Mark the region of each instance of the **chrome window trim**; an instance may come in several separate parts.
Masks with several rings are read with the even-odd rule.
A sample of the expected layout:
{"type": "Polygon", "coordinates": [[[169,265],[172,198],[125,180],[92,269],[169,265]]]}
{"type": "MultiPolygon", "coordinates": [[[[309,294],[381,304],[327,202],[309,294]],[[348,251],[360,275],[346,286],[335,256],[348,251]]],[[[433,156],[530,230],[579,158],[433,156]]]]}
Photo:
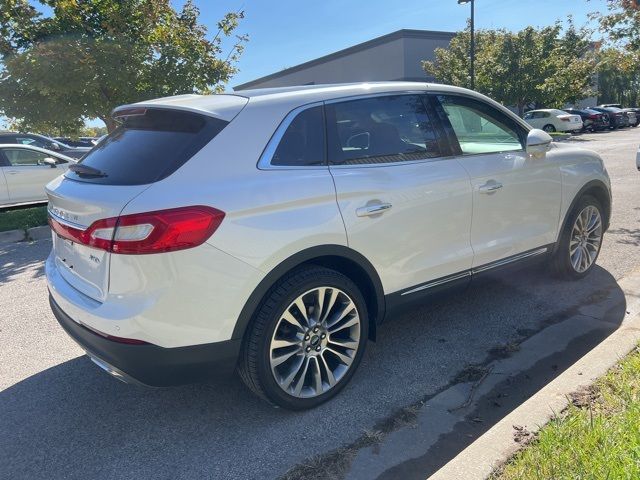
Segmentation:
{"type": "Polygon", "coordinates": [[[284,118],[271,137],[259,159],[257,166],[261,170],[327,170],[327,165],[298,166],[278,165],[272,165],[271,162],[279,144],[286,131],[295,118],[302,112],[312,108],[323,106],[323,102],[316,102],[304,105],[297,107],[289,112],[284,118]]]}

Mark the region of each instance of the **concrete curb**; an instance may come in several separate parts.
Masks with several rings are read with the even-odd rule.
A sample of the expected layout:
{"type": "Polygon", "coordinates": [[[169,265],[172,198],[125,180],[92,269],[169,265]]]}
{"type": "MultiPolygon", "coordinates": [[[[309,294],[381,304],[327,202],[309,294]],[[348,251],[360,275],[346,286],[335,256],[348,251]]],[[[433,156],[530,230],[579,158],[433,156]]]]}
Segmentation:
{"type": "Polygon", "coordinates": [[[34,241],[46,239],[51,239],[51,231],[50,226],[46,225],[44,226],[40,226],[27,229],[27,238],[34,241]]]}
{"type": "Polygon", "coordinates": [[[51,228],[46,224],[45,226],[41,226],[30,228],[26,230],[20,229],[0,232],[0,244],[3,244],[21,242],[27,240],[34,241],[47,239],[51,239],[51,228]]]}
{"type": "Polygon", "coordinates": [[[26,234],[24,230],[11,230],[9,231],[0,232],[0,244],[20,242],[25,240],[26,234]]]}
{"type": "Polygon", "coordinates": [[[618,329],[564,372],[496,424],[484,434],[429,478],[435,480],[465,479],[463,480],[485,479],[512,456],[522,445],[514,440],[514,426],[523,427],[534,434],[558,413],[568,406],[570,394],[592,384],[595,380],[603,375],[623,357],[633,350],[640,339],[640,271],[622,280],[619,285],[625,294],[627,305],[627,312],[624,320],[618,329]]]}

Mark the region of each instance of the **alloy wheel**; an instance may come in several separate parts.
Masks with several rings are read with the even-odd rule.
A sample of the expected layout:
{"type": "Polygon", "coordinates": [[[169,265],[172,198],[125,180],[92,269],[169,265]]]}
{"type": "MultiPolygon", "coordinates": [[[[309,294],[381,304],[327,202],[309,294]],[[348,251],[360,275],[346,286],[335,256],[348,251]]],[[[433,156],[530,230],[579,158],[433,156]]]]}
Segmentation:
{"type": "Polygon", "coordinates": [[[354,301],[343,291],[337,288],[328,286],[314,288],[297,297],[285,310],[278,321],[269,346],[270,365],[272,373],[279,387],[288,394],[300,398],[309,398],[316,397],[332,389],[348,371],[354,361],[360,342],[361,325],[359,312],[354,301]]]}
{"type": "Polygon", "coordinates": [[[579,273],[583,273],[590,268],[597,258],[602,240],[602,221],[600,211],[594,205],[589,205],[582,210],[577,217],[574,223],[569,243],[569,250],[571,264],[574,270],[579,273]]]}

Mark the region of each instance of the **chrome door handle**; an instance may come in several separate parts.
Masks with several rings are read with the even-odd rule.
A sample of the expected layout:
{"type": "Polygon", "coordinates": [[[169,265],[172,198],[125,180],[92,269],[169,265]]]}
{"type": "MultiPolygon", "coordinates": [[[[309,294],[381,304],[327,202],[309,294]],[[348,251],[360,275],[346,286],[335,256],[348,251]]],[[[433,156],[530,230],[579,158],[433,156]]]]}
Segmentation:
{"type": "Polygon", "coordinates": [[[356,209],[356,215],[359,217],[371,216],[380,214],[392,208],[392,204],[388,203],[369,205],[356,209]]]}
{"type": "Polygon", "coordinates": [[[480,193],[489,194],[495,193],[497,191],[502,188],[503,188],[503,184],[493,181],[492,182],[488,182],[481,186],[478,189],[480,193]]]}
{"type": "Polygon", "coordinates": [[[5,173],[12,175],[18,174],[20,172],[18,171],[8,171],[5,173]]]}

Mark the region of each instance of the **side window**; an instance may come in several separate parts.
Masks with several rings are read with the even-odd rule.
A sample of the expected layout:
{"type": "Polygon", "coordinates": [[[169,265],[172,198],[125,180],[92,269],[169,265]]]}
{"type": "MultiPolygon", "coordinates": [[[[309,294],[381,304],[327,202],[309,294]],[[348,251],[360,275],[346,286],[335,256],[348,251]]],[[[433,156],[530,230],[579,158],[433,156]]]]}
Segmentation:
{"type": "Polygon", "coordinates": [[[283,135],[271,160],[271,165],[280,166],[316,166],[325,164],[325,151],[324,122],[322,106],[317,106],[305,110],[299,113],[290,124],[283,135]]]}
{"type": "Polygon", "coordinates": [[[426,159],[441,156],[437,136],[420,95],[395,95],[368,98],[328,104],[326,107],[328,155],[331,164],[374,164],[426,159]]]}
{"type": "Polygon", "coordinates": [[[3,151],[11,166],[31,166],[44,165],[44,160],[47,156],[46,154],[29,150],[16,148],[8,148],[3,150],[3,151]]]}
{"type": "Polygon", "coordinates": [[[462,151],[463,155],[494,153],[519,150],[523,150],[522,139],[525,132],[516,122],[486,103],[466,97],[450,95],[439,95],[438,99],[447,115],[458,140],[462,151]]]}
{"type": "Polygon", "coordinates": [[[30,145],[35,146],[41,148],[46,148],[46,145],[42,142],[36,139],[28,137],[23,137],[17,136],[16,138],[16,142],[14,143],[25,145],[30,145]]]}

